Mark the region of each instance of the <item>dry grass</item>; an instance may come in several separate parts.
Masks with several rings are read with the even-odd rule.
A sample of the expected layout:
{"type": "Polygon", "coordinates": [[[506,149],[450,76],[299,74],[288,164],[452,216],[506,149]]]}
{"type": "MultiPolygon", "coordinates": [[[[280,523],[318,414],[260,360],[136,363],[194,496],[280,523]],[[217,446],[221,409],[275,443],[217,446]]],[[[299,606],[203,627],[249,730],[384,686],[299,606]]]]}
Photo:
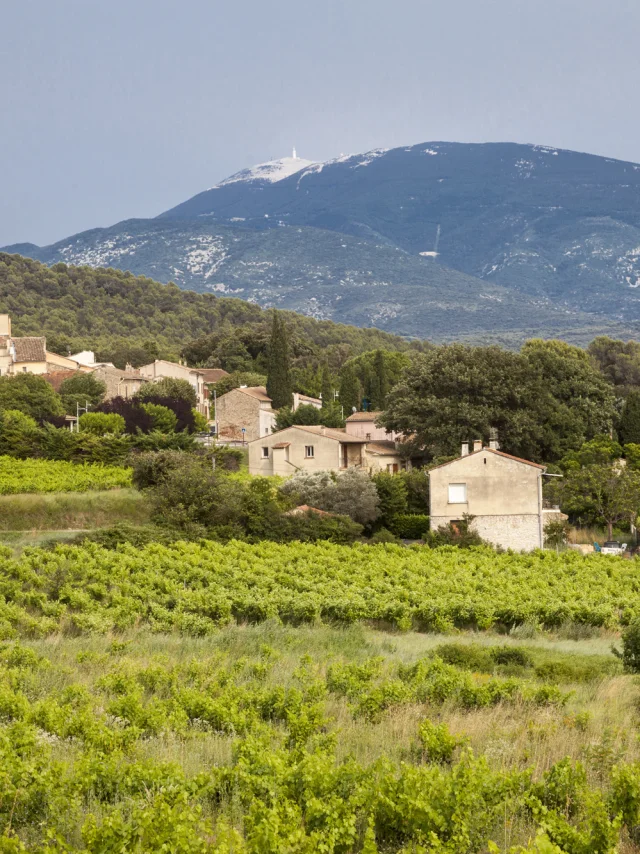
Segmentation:
{"type": "Polygon", "coordinates": [[[0,496],[0,532],[56,532],[66,530],[85,530],[110,526],[123,521],[133,524],[145,524],[149,521],[150,509],[146,496],[133,489],[119,489],[99,492],[35,494],[0,496]]]}

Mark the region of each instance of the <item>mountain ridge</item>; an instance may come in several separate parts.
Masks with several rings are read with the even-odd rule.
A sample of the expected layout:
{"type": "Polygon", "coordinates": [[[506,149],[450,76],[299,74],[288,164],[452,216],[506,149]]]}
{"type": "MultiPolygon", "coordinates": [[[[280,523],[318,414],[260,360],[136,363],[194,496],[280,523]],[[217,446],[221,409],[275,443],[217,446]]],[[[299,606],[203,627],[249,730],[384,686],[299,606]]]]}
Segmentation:
{"type": "Polygon", "coordinates": [[[320,164],[289,157],[245,169],[150,220],[128,220],[106,229],[93,229],[42,249],[27,243],[5,248],[51,264],[61,261],[126,269],[190,289],[221,293],[359,325],[372,325],[405,335],[443,340],[457,338],[522,340],[534,334],[584,341],[603,331],[635,337],[640,327],[640,164],[544,146],[509,143],[432,143],[341,156],[320,164]]]}

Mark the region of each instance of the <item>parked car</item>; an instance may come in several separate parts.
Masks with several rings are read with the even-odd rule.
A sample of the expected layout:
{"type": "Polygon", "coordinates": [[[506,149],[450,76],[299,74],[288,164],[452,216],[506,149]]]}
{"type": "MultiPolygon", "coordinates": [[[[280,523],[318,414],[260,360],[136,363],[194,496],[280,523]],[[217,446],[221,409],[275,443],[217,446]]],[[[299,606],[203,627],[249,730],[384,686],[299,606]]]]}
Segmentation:
{"type": "Polygon", "coordinates": [[[621,543],[618,541],[606,541],[601,548],[600,544],[594,543],[595,551],[603,554],[612,555],[623,555],[627,548],[627,543],[621,543]]]}

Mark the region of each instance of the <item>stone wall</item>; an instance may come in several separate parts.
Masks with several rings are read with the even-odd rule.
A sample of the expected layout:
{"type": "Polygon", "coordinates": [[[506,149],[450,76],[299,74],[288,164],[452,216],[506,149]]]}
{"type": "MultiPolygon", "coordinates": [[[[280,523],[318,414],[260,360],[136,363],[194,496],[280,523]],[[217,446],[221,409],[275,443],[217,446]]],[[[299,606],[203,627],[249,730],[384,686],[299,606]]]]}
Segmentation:
{"type": "MultiPolygon", "coordinates": [[[[516,551],[530,551],[537,548],[542,548],[540,533],[540,517],[536,514],[510,515],[480,516],[473,518],[471,526],[482,538],[495,545],[516,551]]],[[[430,521],[431,530],[435,530],[439,527],[446,525],[451,521],[451,517],[432,517],[430,521]]]]}
{"type": "Polygon", "coordinates": [[[235,389],[217,398],[217,402],[215,419],[217,423],[218,435],[222,438],[242,441],[243,437],[242,428],[245,427],[244,441],[248,442],[260,437],[260,401],[239,390],[235,389]]]}

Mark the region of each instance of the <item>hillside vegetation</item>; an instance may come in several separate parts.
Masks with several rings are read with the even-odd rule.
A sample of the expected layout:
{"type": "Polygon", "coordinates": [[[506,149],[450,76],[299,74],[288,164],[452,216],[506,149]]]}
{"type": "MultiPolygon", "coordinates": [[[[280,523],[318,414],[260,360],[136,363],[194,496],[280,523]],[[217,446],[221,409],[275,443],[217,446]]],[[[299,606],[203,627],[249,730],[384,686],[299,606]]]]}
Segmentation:
{"type": "MultiPolygon", "coordinates": [[[[90,348],[103,357],[115,357],[116,362],[131,357],[140,364],[161,356],[175,358],[189,341],[223,329],[232,332],[235,327],[250,325],[267,328],[270,314],[256,305],[236,299],[184,291],[173,285],[163,285],[151,279],[112,269],[96,269],[57,264],[52,268],[19,256],[0,253],[0,312],[11,314],[14,335],[46,335],[49,349],[64,354],[90,348]]],[[[394,350],[408,348],[408,343],[399,337],[373,329],[360,329],[327,321],[319,321],[291,313],[285,313],[292,332],[309,346],[326,347],[342,344],[351,356],[378,347],[394,350]]]]}

